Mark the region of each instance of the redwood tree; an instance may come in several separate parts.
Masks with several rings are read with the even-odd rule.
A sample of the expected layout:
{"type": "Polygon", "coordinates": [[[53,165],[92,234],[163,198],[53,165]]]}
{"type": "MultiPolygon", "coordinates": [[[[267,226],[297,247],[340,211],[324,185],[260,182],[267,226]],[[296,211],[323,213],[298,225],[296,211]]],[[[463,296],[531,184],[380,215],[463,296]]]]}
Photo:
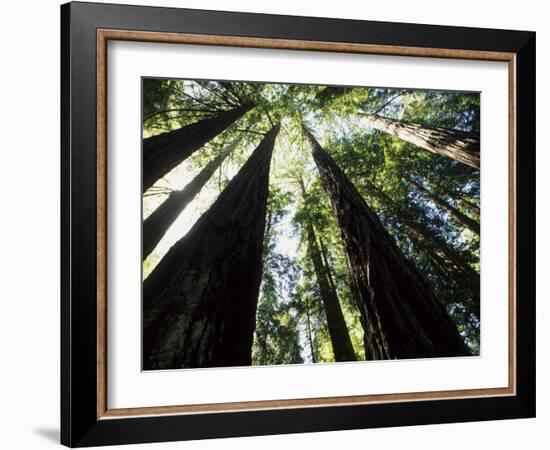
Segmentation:
{"type": "Polygon", "coordinates": [[[376,197],[388,212],[395,217],[418,248],[426,253],[428,257],[445,276],[448,281],[466,292],[468,298],[463,301],[469,313],[474,314],[479,320],[480,316],[480,275],[465,260],[462,254],[425,227],[424,221],[415,216],[408,210],[395,202],[385,193],[364,177],[362,181],[369,195],[376,197]]]}
{"type": "Polygon", "coordinates": [[[447,194],[450,197],[458,204],[466,210],[470,214],[479,217],[480,215],[480,207],[476,204],[466,199],[460,194],[452,191],[448,191],[447,194]]]}
{"type": "Polygon", "coordinates": [[[449,157],[453,159],[476,169],[480,168],[480,137],[479,133],[450,129],[439,127],[430,127],[410,122],[374,115],[366,115],[359,115],[368,125],[404,140],[433,153],[449,157]]]}
{"type": "Polygon", "coordinates": [[[144,283],[143,296],[143,366],[145,370],[191,367],[209,367],[250,365],[257,304],[262,272],[262,250],[271,157],[279,126],[274,126],[266,135],[241,169],[210,208],[199,219],[188,233],[174,245],[144,283]]]}
{"type": "Polygon", "coordinates": [[[304,128],[303,133],[311,148],[313,157],[319,171],[322,184],[328,196],[341,232],[354,286],[360,305],[365,334],[365,351],[367,359],[393,359],[469,355],[468,350],[454,323],[437,299],[428,283],[410,262],[406,259],[380,221],[334,161],[322,148],[310,132],[304,128]]]}
{"type": "Polygon", "coordinates": [[[324,308],[335,361],[353,361],[357,359],[353,347],[345,320],[343,315],[339,298],[334,285],[331,281],[330,269],[326,263],[324,263],[313,226],[310,223],[306,225],[307,230],[308,248],[309,254],[312,260],[320,293],[324,308]]]}
{"type": "Polygon", "coordinates": [[[480,234],[480,223],[467,216],[438,196],[434,194],[419,183],[414,180],[409,178],[405,178],[405,181],[421,194],[433,201],[437,206],[447,212],[452,219],[459,224],[469,229],[478,235],[480,234]]]}
{"type": "Polygon", "coordinates": [[[200,148],[236,121],[255,105],[249,103],[245,103],[239,107],[220,113],[212,117],[201,120],[172,131],[144,139],[143,140],[143,191],[145,191],[158,180],[200,148]]]}
{"type": "Polygon", "coordinates": [[[151,252],[152,252],[167,231],[181,213],[186,207],[196,196],[208,181],[212,175],[233,150],[239,141],[235,140],[234,142],[227,146],[208,164],[182,189],[171,192],[168,198],[143,221],[143,244],[142,257],[144,261],[151,252]]]}

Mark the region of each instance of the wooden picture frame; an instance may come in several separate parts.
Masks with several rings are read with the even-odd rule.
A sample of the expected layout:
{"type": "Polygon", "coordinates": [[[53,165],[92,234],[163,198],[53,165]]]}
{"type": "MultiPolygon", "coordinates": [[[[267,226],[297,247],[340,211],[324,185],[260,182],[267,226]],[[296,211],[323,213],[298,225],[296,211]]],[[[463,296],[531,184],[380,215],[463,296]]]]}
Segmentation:
{"type": "Polygon", "coordinates": [[[62,279],[61,284],[61,442],[69,447],[335,430],[376,427],[534,417],[535,409],[535,33],[529,32],[390,23],[86,3],[76,2],[61,6],[61,120],[62,279]],[[124,409],[110,409],[107,404],[106,315],[107,232],[106,227],[106,147],[107,143],[106,92],[106,44],[110,40],[174,43],[370,54],[505,61],[509,68],[509,304],[509,383],[507,388],[262,401],[124,409]]]}

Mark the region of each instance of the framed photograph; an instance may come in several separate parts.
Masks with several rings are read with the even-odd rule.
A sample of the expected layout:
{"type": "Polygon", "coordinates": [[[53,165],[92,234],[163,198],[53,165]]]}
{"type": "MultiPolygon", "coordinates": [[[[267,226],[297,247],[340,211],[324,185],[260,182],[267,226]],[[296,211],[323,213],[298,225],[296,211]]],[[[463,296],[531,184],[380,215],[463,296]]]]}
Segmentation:
{"type": "Polygon", "coordinates": [[[62,99],[62,194],[61,441],[70,447],[535,417],[535,33],[529,32],[71,2],[61,7],[62,99]]]}

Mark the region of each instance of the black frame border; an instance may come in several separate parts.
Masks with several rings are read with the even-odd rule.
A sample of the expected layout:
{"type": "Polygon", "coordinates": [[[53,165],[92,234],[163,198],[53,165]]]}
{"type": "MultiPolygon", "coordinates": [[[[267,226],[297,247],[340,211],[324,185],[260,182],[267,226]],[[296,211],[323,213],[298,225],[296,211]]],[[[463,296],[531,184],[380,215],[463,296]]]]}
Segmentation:
{"type": "Polygon", "coordinates": [[[259,14],[72,2],[61,7],[61,444],[74,447],[306,432],[534,417],[536,409],[535,388],[535,36],[533,32],[259,14]],[[512,396],[285,409],[102,419],[97,419],[97,317],[96,136],[96,29],[131,30],[384,45],[503,52],[516,54],[516,361],[516,395],[512,396]]]}

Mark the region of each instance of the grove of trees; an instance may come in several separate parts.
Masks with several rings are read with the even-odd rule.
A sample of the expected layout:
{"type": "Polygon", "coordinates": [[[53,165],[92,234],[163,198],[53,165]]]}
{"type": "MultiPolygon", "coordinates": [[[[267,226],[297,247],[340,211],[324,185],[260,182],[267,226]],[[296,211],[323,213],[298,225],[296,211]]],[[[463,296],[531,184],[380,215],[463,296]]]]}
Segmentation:
{"type": "Polygon", "coordinates": [[[145,78],[143,84],[143,366],[144,370],[462,356],[480,354],[480,273],[479,254],[480,228],[480,106],[478,93],[396,89],[145,78]]]}

